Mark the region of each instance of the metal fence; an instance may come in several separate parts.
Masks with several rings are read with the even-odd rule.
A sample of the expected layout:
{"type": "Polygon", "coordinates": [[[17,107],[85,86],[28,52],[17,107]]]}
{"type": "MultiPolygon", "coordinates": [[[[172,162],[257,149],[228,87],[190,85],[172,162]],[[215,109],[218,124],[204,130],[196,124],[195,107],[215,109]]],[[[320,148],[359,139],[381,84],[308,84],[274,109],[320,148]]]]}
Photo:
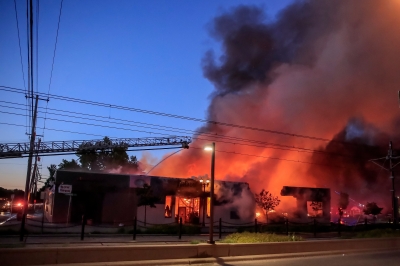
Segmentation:
{"type": "MultiPolygon", "coordinates": [[[[26,234],[78,234],[82,241],[87,234],[131,234],[134,241],[138,234],[155,234],[175,236],[181,239],[182,235],[206,234],[210,225],[208,222],[203,225],[183,224],[181,219],[177,222],[158,224],[150,223],[135,219],[110,223],[94,224],[83,216],[81,223],[50,223],[43,220],[26,218],[26,234]]],[[[213,222],[214,232],[218,233],[220,240],[223,234],[248,231],[249,232],[261,233],[265,232],[288,235],[294,233],[302,233],[315,238],[323,235],[329,233],[331,237],[340,237],[343,232],[356,232],[369,230],[377,228],[390,228],[394,225],[389,221],[385,223],[375,223],[375,221],[366,219],[351,226],[336,222],[324,223],[314,219],[307,222],[291,221],[288,219],[278,222],[271,222],[267,223],[259,222],[256,218],[254,221],[245,223],[233,223],[219,219],[213,222]]],[[[0,225],[0,235],[11,235],[19,233],[20,227],[20,222],[14,221],[10,221],[0,225]]]]}

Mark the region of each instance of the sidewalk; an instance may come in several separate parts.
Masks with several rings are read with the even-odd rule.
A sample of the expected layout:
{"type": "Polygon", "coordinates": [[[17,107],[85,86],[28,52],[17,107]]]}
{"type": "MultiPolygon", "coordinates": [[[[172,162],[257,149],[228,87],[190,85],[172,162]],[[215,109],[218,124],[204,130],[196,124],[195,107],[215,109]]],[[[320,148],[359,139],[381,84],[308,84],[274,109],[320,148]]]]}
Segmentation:
{"type": "MultiPolygon", "coordinates": [[[[269,243],[237,244],[218,243],[214,245],[204,244],[191,244],[186,241],[180,241],[168,242],[167,238],[157,236],[151,240],[157,239],[162,242],[146,242],[154,245],[147,245],[140,241],[119,243],[107,242],[85,242],[83,245],[65,242],[61,244],[50,242],[46,244],[27,244],[28,247],[0,248],[0,254],[2,265],[40,265],[73,264],[90,266],[99,265],[182,265],[205,263],[219,263],[219,261],[231,261],[246,260],[257,257],[261,259],[298,256],[321,254],[358,252],[394,249],[400,250],[400,238],[352,239],[345,239],[310,241],[282,242],[269,243]]],[[[16,240],[2,238],[8,242],[12,242],[18,245],[16,240]]],[[[43,243],[45,238],[40,238],[43,243]]]]}
{"type": "MultiPolygon", "coordinates": [[[[85,235],[84,240],[80,240],[80,234],[74,234],[72,235],[29,235],[24,237],[24,241],[20,242],[18,235],[6,236],[0,236],[0,248],[9,247],[58,247],[73,246],[77,245],[82,246],[113,246],[117,245],[119,246],[124,245],[128,246],[135,245],[161,245],[165,244],[168,245],[187,244],[194,243],[192,244],[205,243],[209,238],[208,234],[200,235],[183,235],[180,240],[177,235],[137,235],[135,240],[133,240],[133,236],[128,234],[122,235],[113,235],[95,234],[85,235]]],[[[214,235],[214,240],[218,241],[218,235],[214,235]]]]}
{"type": "MultiPolygon", "coordinates": [[[[23,242],[19,241],[19,235],[0,235],[0,248],[27,247],[49,247],[94,246],[122,246],[145,245],[165,245],[192,244],[206,243],[209,238],[209,234],[191,235],[182,235],[181,239],[179,239],[178,235],[155,235],[141,234],[137,235],[135,241],[132,234],[85,234],[84,240],[80,240],[80,234],[36,234],[34,235],[25,235],[23,242]]],[[[307,234],[302,234],[296,234],[303,237],[306,241],[327,240],[337,239],[337,233],[326,233],[317,235],[315,239],[311,233],[307,234]]],[[[215,234],[213,239],[218,243],[220,239],[218,234],[215,234]]],[[[222,240],[226,234],[222,234],[222,240]]]]}

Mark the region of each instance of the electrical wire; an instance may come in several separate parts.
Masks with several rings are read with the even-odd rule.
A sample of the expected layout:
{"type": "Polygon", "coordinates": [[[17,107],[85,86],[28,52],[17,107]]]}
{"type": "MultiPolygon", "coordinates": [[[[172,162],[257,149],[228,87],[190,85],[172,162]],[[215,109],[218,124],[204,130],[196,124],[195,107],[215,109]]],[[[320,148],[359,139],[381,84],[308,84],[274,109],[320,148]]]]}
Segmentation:
{"type": "MultiPolygon", "coordinates": [[[[84,135],[100,137],[104,137],[104,135],[94,134],[87,133],[81,132],[71,131],[58,129],[46,128],[46,130],[55,131],[59,132],[68,133],[84,135]]],[[[0,124],[8,125],[10,126],[25,127],[24,125],[14,124],[12,123],[0,122],[0,124]]],[[[117,137],[109,136],[111,137],[109,138],[119,138],[117,137]]],[[[44,129],[41,127],[36,127],[39,129],[44,129]]]]}
{"type": "MultiPolygon", "coordinates": [[[[225,153],[239,155],[254,157],[277,160],[286,161],[290,162],[307,164],[324,166],[333,167],[344,167],[339,165],[322,164],[318,163],[308,162],[297,160],[287,159],[283,158],[266,156],[250,154],[242,153],[227,151],[219,150],[215,150],[215,152],[225,153]]],[[[192,147],[189,148],[194,149],[202,149],[204,148],[190,146],[192,147]]]]}
{"type": "MultiPolygon", "coordinates": [[[[223,143],[239,145],[255,147],[262,148],[267,148],[283,150],[303,152],[314,153],[328,154],[332,156],[351,157],[345,155],[332,153],[323,151],[291,146],[272,143],[261,142],[257,142],[264,145],[255,145],[256,142],[252,140],[241,139],[240,141],[253,143],[254,144],[249,144],[237,142],[218,140],[219,142],[223,143]],[[269,147],[274,146],[276,147],[269,147]]],[[[99,125],[100,124],[90,124],[85,122],[81,122],[68,120],[64,120],[48,117],[49,120],[53,120],[65,122],[70,123],[75,123],[88,125],[102,127],[108,127],[116,129],[143,132],[153,134],[172,135],[153,131],[151,132],[147,131],[135,130],[125,128],[113,127],[107,126],[103,124],[99,125]]],[[[193,139],[205,140],[210,141],[215,141],[215,136],[210,134],[210,137],[214,137],[212,139],[203,137],[195,136],[194,135],[193,139]]],[[[114,124],[110,121],[107,121],[95,119],[91,119],[91,121],[103,122],[114,124]]],[[[121,123],[114,123],[120,125],[139,127],[138,126],[129,124],[121,123]]],[[[22,116],[22,114],[0,111],[0,112],[9,114],[22,116]]],[[[82,119],[86,119],[85,118],[63,114],[64,116],[82,119]]],[[[231,137],[218,136],[218,138],[225,138],[229,140],[231,137]]],[[[156,130],[161,130],[166,131],[162,129],[147,127],[156,130]]],[[[21,108],[15,107],[8,107],[14,109],[19,109],[21,108]]],[[[0,105],[0,107],[7,107],[7,106],[0,105]]],[[[49,112],[50,115],[54,113],[49,112]]],[[[44,118],[39,116],[38,116],[38,118],[44,118]]],[[[204,135],[207,137],[207,134],[204,135]]],[[[236,141],[239,139],[235,139],[236,141]]]]}
{"type": "MultiPolygon", "coordinates": [[[[166,117],[199,122],[215,125],[218,125],[236,128],[249,130],[262,132],[275,134],[287,136],[327,142],[332,142],[350,145],[359,145],[357,144],[330,139],[329,139],[306,135],[292,133],[274,130],[254,127],[242,125],[223,122],[190,117],[172,114],[154,111],[128,107],[124,106],[115,105],[92,101],[57,95],[52,94],[48,94],[48,96],[54,99],[95,106],[110,108],[127,111],[136,112],[166,117]]],[[[23,93],[20,89],[4,86],[0,86],[4,90],[6,90],[17,93],[23,93]]]]}
{"type": "Polygon", "coordinates": [[[56,38],[55,42],[53,55],[52,64],[50,75],[50,80],[48,89],[48,93],[46,94],[49,94],[51,87],[53,71],[54,67],[54,63],[56,54],[56,50],[58,41],[59,31],[61,17],[63,4],[63,0],[61,0],[60,8],[59,13],[57,28],[56,34],[56,38]]]}
{"type": "MultiPolygon", "coordinates": [[[[52,78],[53,74],[54,66],[55,59],[57,46],[59,33],[60,23],[62,12],[63,4],[63,0],[61,0],[59,14],[57,27],[56,36],[52,61],[52,65],[51,68],[49,85],[47,95],[47,99],[49,98],[50,88],[51,90],[52,78]]],[[[46,110],[45,114],[43,130],[43,136],[46,126],[46,117],[47,115],[48,99],[46,105],[46,110]]]]}
{"type": "Polygon", "coordinates": [[[17,29],[18,37],[19,50],[20,54],[20,59],[22,74],[24,85],[25,91],[26,89],[26,83],[25,79],[24,68],[22,58],[22,51],[21,47],[20,32],[19,25],[18,14],[17,9],[16,0],[14,0],[14,5],[16,20],[17,29]]]}
{"type": "Polygon", "coordinates": [[[39,44],[39,37],[38,39],[39,33],[39,11],[40,1],[38,0],[36,0],[36,37],[36,74],[36,93],[38,93],[39,84],[38,83],[39,69],[38,65],[39,59],[39,52],[38,48],[39,44]]]}
{"type": "MultiPolygon", "coordinates": [[[[139,127],[139,126],[128,124],[108,121],[110,119],[121,121],[126,121],[132,123],[136,123],[155,126],[159,128],[156,128],[143,126],[141,127],[148,128],[158,130],[166,130],[171,132],[188,133],[194,134],[194,139],[202,139],[196,135],[208,135],[214,139],[211,140],[215,140],[215,138],[228,139],[233,141],[237,141],[256,144],[261,144],[259,145],[253,145],[235,142],[231,142],[225,141],[220,140],[220,142],[257,147],[264,148],[268,145],[269,146],[275,146],[268,148],[283,150],[294,150],[299,152],[320,153],[329,154],[334,156],[349,157],[348,155],[339,154],[335,153],[312,149],[308,148],[285,145],[255,140],[246,139],[229,136],[217,135],[203,131],[198,130],[196,131],[178,128],[171,127],[167,127],[159,125],[152,124],[139,122],[135,121],[122,119],[112,118],[90,114],[85,114],[77,112],[48,108],[50,110],[55,110],[58,112],[64,112],[77,114],[96,117],[104,118],[108,120],[106,121],[102,120],[90,119],[92,120],[109,123],[113,123],[121,125],[126,125],[130,126],[139,127]]],[[[0,102],[8,103],[13,105],[13,107],[9,107],[7,108],[17,109],[14,103],[0,100],[0,102]]],[[[80,117],[73,116],[66,114],[61,114],[64,116],[73,117],[81,119],[86,119],[88,118],[79,116],[80,117]]],[[[61,115],[57,113],[50,113],[48,114],[61,115]]],[[[6,105],[2,107],[7,107],[6,105]]],[[[209,140],[208,138],[204,140],[209,140]]]]}
{"type": "MultiPolygon", "coordinates": [[[[27,45],[27,49],[28,69],[28,76],[27,74],[28,80],[27,85],[28,85],[26,90],[25,97],[29,107],[29,111],[27,110],[28,115],[29,113],[29,118],[27,122],[27,130],[26,134],[28,135],[29,128],[31,128],[31,121],[32,117],[31,116],[33,112],[33,102],[31,106],[31,101],[29,101],[30,90],[31,86],[30,82],[31,80],[30,76],[31,72],[30,70],[31,66],[30,48],[29,23],[29,0],[26,0],[26,21],[27,45]]],[[[33,101],[33,97],[32,100],[33,101]]]]}

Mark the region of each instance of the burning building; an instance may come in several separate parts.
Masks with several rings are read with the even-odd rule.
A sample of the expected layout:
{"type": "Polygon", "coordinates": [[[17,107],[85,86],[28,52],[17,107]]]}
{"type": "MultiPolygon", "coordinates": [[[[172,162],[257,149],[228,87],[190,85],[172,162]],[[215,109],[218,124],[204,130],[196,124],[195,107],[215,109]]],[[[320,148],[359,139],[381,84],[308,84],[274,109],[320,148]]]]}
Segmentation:
{"type": "Polygon", "coordinates": [[[297,208],[294,216],[301,220],[307,219],[309,217],[313,217],[318,218],[322,221],[326,222],[330,222],[331,218],[331,200],[330,189],[326,188],[316,188],[300,187],[296,187],[284,186],[281,191],[281,196],[292,196],[296,198],[297,202],[297,208]]]}
{"type": "MultiPolygon", "coordinates": [[[[329,187],[334,190],[347,192],[357,198],[360,202],[375,201],[387,210],[391,209],[391,184],[387,174],[367,160],[386,156],[389,140],[393,141],[394,148],[400,147],[400,113],[398,109],[397,93],[400,82],[400,32],[397,28],[400,22],[400,5],[398,1],[390,0],[384,2],[371,0],[357,1],[304,0],[293,2],[271,19],[262,7],[242,5],[222,11],[207,25],[212,39],[220,45],[219,49],[206,51],[201,63],[204,75],[214,87],[204,124],[200,125],[193,146],[200,147],[211,141],[216,142],[216,176],[221,180],[244,181],[249,183],[252,188],[266,188],[276,196],[283,186],[310,187],[329,187]]],[[[209,169],[209,164],[201,150],[188,149],[162,163],[153,173],[162,176],[168,174],[179,177],[189,176],[209,169]]],[[[279,207],[282,211],[290,208],[290,197],[284,197],[279,207]]],[[[400,189],[396,177],[396,192],[400,189]]]]}
{"type": "MultiPolygon", "coordinates": [[[[66,222],[77,223],[81,221],[83,213],[93,223],[131,223],[136,215],[139,221],[145,221],[150,224],[165,224],[179,221],[181,217],[183,223],[200,224],[209,224],[210,204],[210,194],[209,187],[194,178],[174,178],[155,176],[133,175],[114,174],[65,170],[57,170],[54,188],[48,191],[45,204],[45,211],[46,219],[51,222],[66,222]]],[[[254,219],[255,201],[247,183],[241,182],[216,181],[214,199],[215,217],[216,221],[220,218],[224,221],[234,223],[248,222],[254,219]]]]}

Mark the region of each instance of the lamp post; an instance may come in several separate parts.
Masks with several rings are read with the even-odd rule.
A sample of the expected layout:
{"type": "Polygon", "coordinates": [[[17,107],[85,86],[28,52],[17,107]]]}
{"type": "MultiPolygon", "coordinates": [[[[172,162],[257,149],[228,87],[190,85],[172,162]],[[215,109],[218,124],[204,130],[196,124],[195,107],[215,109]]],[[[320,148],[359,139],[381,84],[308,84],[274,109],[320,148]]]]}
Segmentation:
{"type": "Polygon", "coordinates": [[[210,244],[215,244],[215,242],[213,239],[213,233],[214,213],[214,184],[215,160],[215,143],[213,142],[211,147],[205,147],[205,150],[210,151],[212,151],[211,166],[211,175],[210,186],[211,184],[210,191],[210,217],[209,236],[209,240],[206,242],[210,244]]]}
{"type": "Polygon", "coordinates": [[[200,178],[200,183],[202,184],[203,188],[203,216],[202,225],[204,228],[205,224],[205,217],[206,213],[207,201],[205,195],[205,190],[206,186],[209,186],[209,183],[210,181],[207,176],[200,178]]]}

